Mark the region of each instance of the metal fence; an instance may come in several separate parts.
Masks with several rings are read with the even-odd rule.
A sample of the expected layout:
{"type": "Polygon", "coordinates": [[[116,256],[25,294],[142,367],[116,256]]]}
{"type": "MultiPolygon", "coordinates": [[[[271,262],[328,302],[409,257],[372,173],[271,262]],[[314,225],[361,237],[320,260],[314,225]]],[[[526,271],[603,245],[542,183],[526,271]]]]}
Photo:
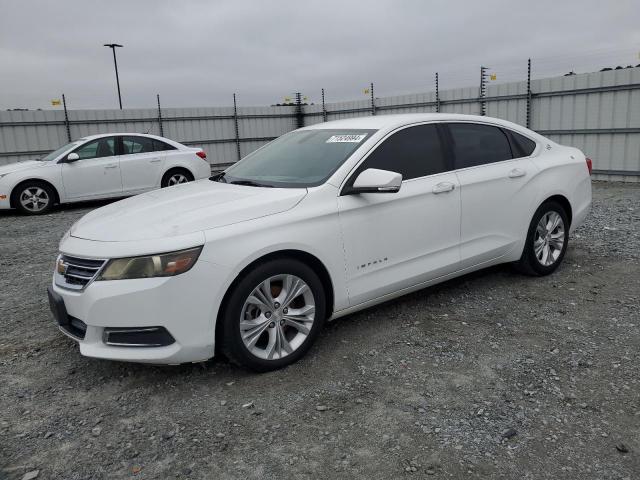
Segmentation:
{"type": "Polygon", "coordinates": [[[434,92],[376,98],[371,83],[369,95],[361,100],[325,104],[322,91],[322,103],[305,105],[298,93],[292,106],[239,107],[235,105],[228,107],[186,108],[160,108],[160,98],[155,109],[97,110],[31,111],[0,111],[0,164],[35,158],[73,139],[96,133],[131,132],[159,134],[186,144],[203,148],[214,168],[234,162],[270,140],[300,126],[338,119],[381,114],[420,112],[442,112],[480,114],[506,119],[526,126],[560,143],[578,147],[593,159],[596,178],[631,181],[640,181],[640,67],[534,80],[493,85],[487,83],[483,69],[480,86],[440,91],[436,74],[434,92]]]}

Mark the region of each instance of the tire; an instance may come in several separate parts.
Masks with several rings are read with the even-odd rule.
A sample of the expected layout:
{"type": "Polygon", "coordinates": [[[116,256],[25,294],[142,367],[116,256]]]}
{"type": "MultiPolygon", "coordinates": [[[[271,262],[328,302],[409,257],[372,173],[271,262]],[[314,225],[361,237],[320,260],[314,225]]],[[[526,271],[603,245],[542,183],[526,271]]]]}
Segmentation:
{"type": "Polygon", "coordinates": [[[238,281],[232,288],[219,319],[222,325],[217,338],[222,353],[233,363],[257,372],[264,372],[281,368],[297,361],[307,352],[315,340],[325,321],[326,308],[324,288],[317,274],[306,264],[294,259],[274,259],[258,265],[238,281]],[[291,297],[291,290],[299,294],[291,297]]]}
{"type": "Polygon", "coordinates": [[[521,272],[529,275],[538,276],[548,275],[555,271],[563,260],[568,245],[569,235],[569,225],[568,216],[563,206],[554,201],[549,201],[542,204],[534,214],[529,227],[525,244],[522,255],[516,266],[521,272]]]}
{"type": "Polygon", "coordinates": [[[163,188],[179,184],[190,182],[194,180],[193,176],[188,170],[181,168],[175,168],[167,171],[163,176],[161,182],[161,188],[163,188]]]}
{"type": "Polygon", "coordinates": [[[12,195],[11,202],[17,210],[26,215],[40,215],[48,213],[52,208],[56,200],[56,195],[55,191],[49,184],[34,180],[21,183],[13,190],[12,195]]]}

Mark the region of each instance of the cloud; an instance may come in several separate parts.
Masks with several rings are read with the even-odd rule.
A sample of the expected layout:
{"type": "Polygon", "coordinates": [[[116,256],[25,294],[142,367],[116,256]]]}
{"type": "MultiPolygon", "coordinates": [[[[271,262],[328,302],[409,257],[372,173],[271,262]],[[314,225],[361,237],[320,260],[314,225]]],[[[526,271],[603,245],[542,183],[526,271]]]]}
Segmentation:
{"type": "Polygon", "coordinates": [[[635,0],[600,1],[417,1],[270,1],[120,1],[68,0],[61,2],[24,0],[4,2],[0,23],[0,61],[3,66],[0,108],[48,108],[50,100],[65,92],[70,108],[115,108],[117,101],[111,52],[101,45],[114,41],[125,46],[117,51],[124,107],[153,107],[156,93],[160,93],[164,107],[230,105],[232,92],[237,92],[240,105],[276,103],[297,90],[317,101],[324,86],[329,101],[360,98],[363,86],[375,81],[377,95],[432,90],[434,72],[440,72],[441,88],[477,85],[480,64],[491,66],[501,82],[522,79],[526,73],[526,59],[532,57],[535,77],[555,75],[571,71],[593,71],[605,66],[639,63],[640,39],[640,11],[635,0]]]}

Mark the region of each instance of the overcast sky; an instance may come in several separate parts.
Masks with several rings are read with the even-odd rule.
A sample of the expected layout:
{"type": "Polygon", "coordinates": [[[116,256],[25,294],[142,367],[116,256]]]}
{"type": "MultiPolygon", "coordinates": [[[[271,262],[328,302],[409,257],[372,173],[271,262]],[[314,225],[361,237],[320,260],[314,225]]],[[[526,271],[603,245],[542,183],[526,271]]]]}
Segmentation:
{"type": "Polygon", "coordinates": [[[498,82],[518,80],[526,77],[526,58],[532,57],[534,78],[566,73],[594,71],[606,66],[640,64],[640,4],[638,0],[578,1],[545,0],[391,1],[376,0],[270,1],[60,0],[54,1],[0,0],[0,108],[51,108],[50,100],[65,92],[69,108],[118,108],[112,54],[103,43],[123,43],[117,54],[124,107],[153,107],[158,92],[165,107],[230,105],[232,92],[237,92],[239,105],[265,105],[280,102],[294,91],[301,91],[312,101],[319,101],[321,87],[326,89],[327,101],[364,98],[362,89],[373,80],[376,96],[433,90],[433,73],[440,72],[441,88],[478,85],[480,64],[491,66],[498,82]]]}

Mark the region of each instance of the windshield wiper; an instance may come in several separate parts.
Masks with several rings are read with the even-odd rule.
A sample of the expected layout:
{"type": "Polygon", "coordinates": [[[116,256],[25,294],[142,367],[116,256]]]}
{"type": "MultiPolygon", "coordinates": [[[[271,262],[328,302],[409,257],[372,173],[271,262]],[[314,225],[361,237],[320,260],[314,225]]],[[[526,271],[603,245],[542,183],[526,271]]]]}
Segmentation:
{"type": "Polygon", "coordinates": [[[272,185],[264,184],[252,181],[253,180],[235,180],[227,183],[238,185],[241,185],[257,187],[262,187],[273,188],[273,186],[272,185]]]}
{"type": "Polygon", "coordinates": [[[226,183],[228,182],[224,179],[225,175],[225,172],[221,172],[221,173],[209,177],[209,180],[219,182],[226,183]]]}

